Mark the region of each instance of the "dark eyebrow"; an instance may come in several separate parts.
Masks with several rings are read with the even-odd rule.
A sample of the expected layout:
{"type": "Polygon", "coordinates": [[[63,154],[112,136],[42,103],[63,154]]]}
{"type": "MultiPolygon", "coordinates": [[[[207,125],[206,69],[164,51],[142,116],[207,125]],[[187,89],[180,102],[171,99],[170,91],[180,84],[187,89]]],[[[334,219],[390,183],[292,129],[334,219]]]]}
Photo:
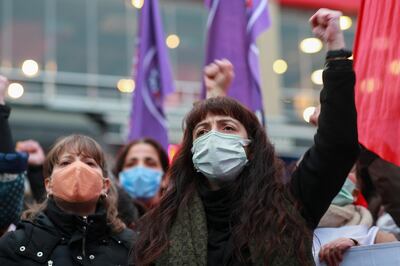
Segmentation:
{"type": "Polygon", "coordinates": [[[238,125],[238,121],[237,121],[233,119],[224,118],[224,119],[217,120],[218,123],[222,123],[231,122],[235,124],[236,125],[238,125]]]}
{"type": "Polygon", "coordinates": [[[127,159],[127,162],[135,161],[133,160],[138,160],[137,157],[127,157],[126,161],[127,159]]]}
{"type": "Polygon", "coordinates": [[[144,160],[145,161],[149,162],[148,161],[154,162],[158,162],[156,161],[158,160],[152,157],[145,157],[144,160]]]}
{"type": "Polygon", "coordinates": [[[205,121],[203,122],[202,122],[196,125],[193,131],[196,131],[199,127],[209,124],[209,122],[205,121]]]}

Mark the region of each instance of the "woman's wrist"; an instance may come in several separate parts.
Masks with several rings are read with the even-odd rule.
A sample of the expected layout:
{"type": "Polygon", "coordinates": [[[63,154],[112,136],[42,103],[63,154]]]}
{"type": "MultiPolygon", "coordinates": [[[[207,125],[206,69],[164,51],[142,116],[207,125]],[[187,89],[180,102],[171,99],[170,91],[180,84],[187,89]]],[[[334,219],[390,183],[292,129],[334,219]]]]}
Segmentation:
{"type": "Polygon", "coordinates": [[[219,87],[216,87],[212,89],[207,91],[206,96],[207,99],[211,98],[220,97],[225,97],[226,95],[225,89],[224,91],[223,89],[219,87]]]}
{"type": "Polygon", "coordinates": [[[344,36],[342,32],[339,32],[336,37],[333,38],[326,43],[328,51],[334,50],[338,50],[345,49],[346,45],[345,46],[344,36]]]}

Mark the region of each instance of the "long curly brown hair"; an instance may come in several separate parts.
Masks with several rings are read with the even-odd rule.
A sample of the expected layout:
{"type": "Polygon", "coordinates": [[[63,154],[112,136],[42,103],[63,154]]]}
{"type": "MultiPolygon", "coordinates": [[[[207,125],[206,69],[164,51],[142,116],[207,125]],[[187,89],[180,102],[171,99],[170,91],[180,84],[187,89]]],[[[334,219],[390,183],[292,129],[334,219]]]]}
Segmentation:
{"type": "Polygon", "coordinates": [[[181,148],[177,154],[169,170],[170,184],[159,205],[144,216],[138,226],[139,235],[134,250],[134,257],[135,265],[147,265],[155,262],[168,247],[169,243],[168,235],[180,208],[185,208],[195,192],[201,184],[207,182],[205,177],[196,171],[192,162],[192,138],[194,127],[209,114],[229,116],[235,118],[243,124],[252,142],[248,147],[249,162],[243,171],[235,180],[233,190],[235,209],[233,216],[238,222],[233,225],[232,232],[234,243],[234,255],[239,261],[244,262],[242,251],[251,246],[255,247],[256,257],[263,259],[266,265],[270,264],[272,256],[287,256],[294,257],[299,265],[308,265],[311,251],[312,234],[305,221],[300,215],[299,205],[283,182],[283,165],[277,157],[273,146],[268,139],[265,131],[255,115],[236,101],[226,97],[218,97],[199,102],[193,108],[186,117],[184,127],[184,134],[181,148]]]}

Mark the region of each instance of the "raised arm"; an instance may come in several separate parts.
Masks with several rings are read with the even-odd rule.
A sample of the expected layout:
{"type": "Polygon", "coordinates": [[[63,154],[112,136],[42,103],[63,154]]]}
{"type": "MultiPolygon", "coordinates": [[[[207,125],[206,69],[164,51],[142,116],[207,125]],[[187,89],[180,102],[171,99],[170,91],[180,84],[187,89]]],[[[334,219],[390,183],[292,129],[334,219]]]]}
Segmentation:
{"type": "Polygon", "coordinates": [[[233,80],[234,76],[234,71],[232,63],[226,59],[216,60],[212,63],[204,67],[204,83],[207,91],[206,94],[206,98],[210,98],[215,97],[222,96],[222,97],[227,95],[227,92],[233,80]]]}
{"type": "Polygon", "coordinates": [[[357,128],[357,120],[354,96],[355,75],[353,70],[352,61],[347,59],[348,54],[344,51],[345,45],[343,35],[339,26],[340,12],[324,9],[320,9],[310,20],[314,33],[325,42],[328,49],[328,57],[323,74],[324,87],[320,95],[321,111],[318,121],[318,129],[314,139],[314,144],[305,154],[298,167],[292,175],[290,185],[293,193],[302,205],[302,214],[311,228],[315,228],[321,218],[340,189],[357,158],[359,151],[357,128]]]}
{"type": "Polygon", "coordinates": [[[10,115],[10,107],[6,105],[5,100],[5,95],[8,83],[8,79],[0,75],[0,174],[5,173],[9,174],[22,173],[26,171],[27,165],[27,154],[19,153],[15,152],[14,147],[14,143],[12,137],[11,130],[9,126],[8,119],[10,115]]]}
{"type": "Polygon", "coordinates": [[[10,112],[10,108],[5,105],[5,94],[8,82],[6,78],[0,75],[0,200],[0,236],[7,231],[9,227],[12,223],[16,223],[19,219],[20,213],[22,211],[24,191],[24,175],[27,165],[27,155],[18,153],[15,152],[10,128],[8,123],[8,119],[10,112]]]}
{"type": "Polygon", "coordinates": [[[8,84],[8,80],[4,76],[0,76],[0,137],[1,135],[0,142],[0,153],[9,153],[14,152],[14,146],[11,134],[11,131],[8,122],[8,118],[10,113],[10,109],[5,103],[5,97],[6,89],[8,84]]]}

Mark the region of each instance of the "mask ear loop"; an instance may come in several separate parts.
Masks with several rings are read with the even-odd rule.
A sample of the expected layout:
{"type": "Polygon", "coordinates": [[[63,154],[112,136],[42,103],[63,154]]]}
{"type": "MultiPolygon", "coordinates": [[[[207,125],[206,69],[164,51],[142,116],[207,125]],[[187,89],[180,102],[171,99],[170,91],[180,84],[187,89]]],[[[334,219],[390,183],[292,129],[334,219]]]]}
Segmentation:
{"type": "Polygon", "coordinates": [[[252,143],[251,139],[241,139],[240,142],[242,146],[247,146],[252,143]]]}
{"type": "MultiPolygon", "coordinates": [[[[240,144],[244,147],[245,147],[249,146],[252,142],[252,140],[250,139],[242,139],[241,141],[240,139],[240,144]]],[[[247,158],[249,158],[251,157],[250,152],[247,150],[245,149],[246,154],[247,158]],[[249,155],[248,153],[249,152],[249,155]]],[[[248,165],[250,160],[248,159],[247,160],[247,161],[245,165],[247,166],[248,165]]]]}

